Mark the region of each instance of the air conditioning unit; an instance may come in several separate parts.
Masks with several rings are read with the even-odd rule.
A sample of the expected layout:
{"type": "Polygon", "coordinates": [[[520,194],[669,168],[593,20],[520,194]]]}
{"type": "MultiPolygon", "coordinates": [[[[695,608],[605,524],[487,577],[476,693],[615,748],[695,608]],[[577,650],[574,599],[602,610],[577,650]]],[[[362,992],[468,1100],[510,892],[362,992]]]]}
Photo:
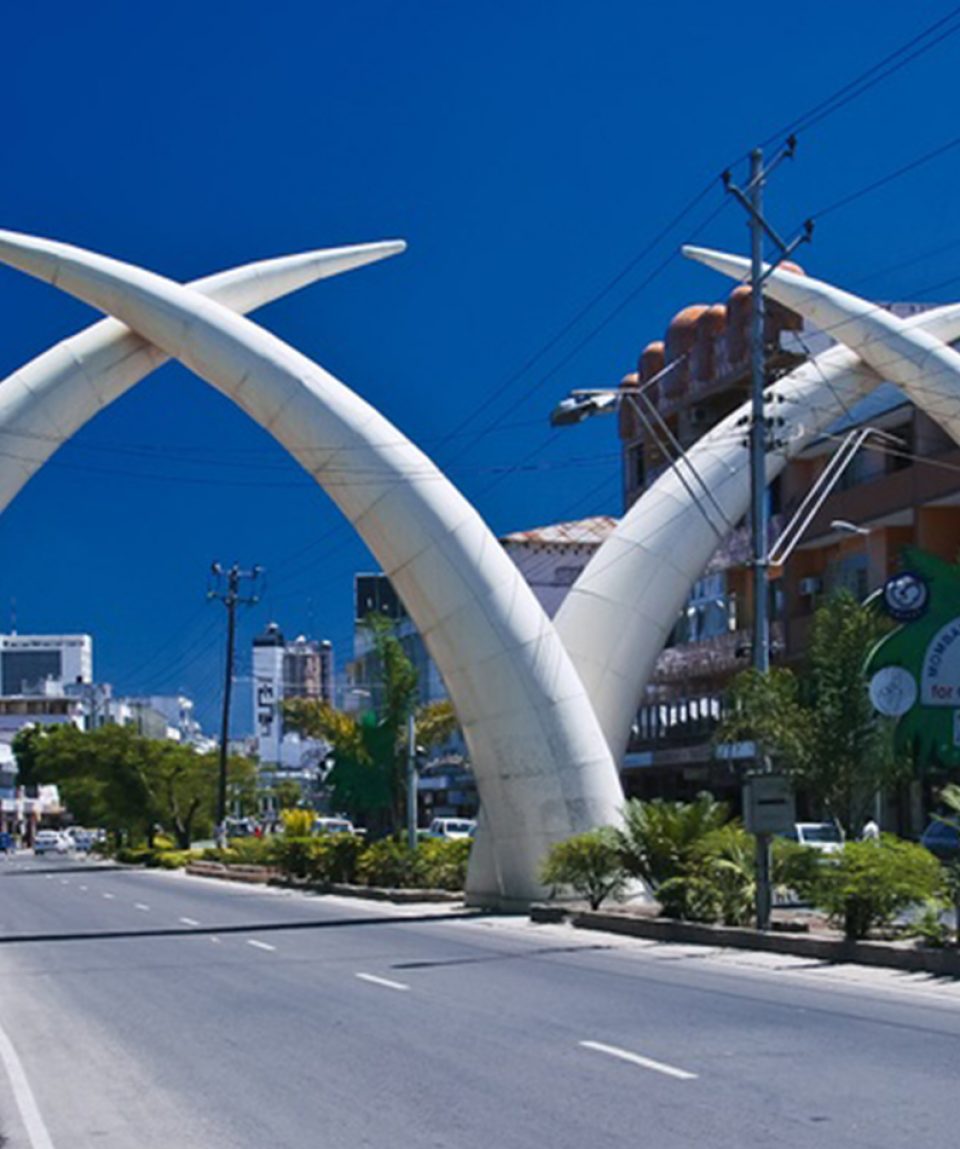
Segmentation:
{"type": "Polygon", "coordinates": [[[804,597],[811,597],[822,592],[822,580],[820,577],[812,576],[804,578],[799,581],[799,594],[804,597]]]}

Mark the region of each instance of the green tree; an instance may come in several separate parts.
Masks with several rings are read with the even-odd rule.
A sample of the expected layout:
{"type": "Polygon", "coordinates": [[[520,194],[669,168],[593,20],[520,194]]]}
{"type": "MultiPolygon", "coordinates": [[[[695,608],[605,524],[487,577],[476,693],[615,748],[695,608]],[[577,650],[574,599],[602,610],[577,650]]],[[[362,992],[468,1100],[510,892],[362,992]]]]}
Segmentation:
{"type": "MultiPolygon", "coordinates": [[[[32,783],[57,783],[64,803],[81,824],[103,826],[119,837],[152,841],[154,828],[159,824],[173,833],[180,848],[188,848],[195,832],[212,827],[216,800],[218,765],[216,754],[197,754],[190,746],[142,737],[131,727],[108,725],[86,733],[71,725],[35,729],[28,737],[19,737],[14,752],[20,754],[32,783]]],[[[255,785],[255,768],[248,760],[233,755],[228,763],[228,787],[235,800],[250,801],[255,785]]]]}
{"type": "Polygon", "coordinates": [[[403,824],[405,807],[407,720],[415,704],[418,685],[417,673],[388,619],[374,615],[366,622],[372,638],[373,710],[359,717],[315,700],[297,699],[284,704],[284,717],[290,726],[306,736],[324,738],[331,744],[334,764],[327,778],[337,808],[346,812],[375,837],[394,832],[403,824]]]}
{"type": "Polygon", "coordinates": [[[443,746],[458,731],[458,719],[450,699],[442,699],[421,705],[417,708],[415,718],[417,742],[427,749],[432,749],[443,746]]]}
{"type": "Polygon", "coordinates": [[[275,783],[272,789],[272,794],[278,810],[293,809],[300,805],[301,799],[301,789],[298,783],[290,779],[282,779],[275,783]]]}
{"type": "Polygon", "coordinates": [[[797,777],[797,782],[821,802],[828,813],[843,825],[849,834],[856,834],[871,809],[877,792],[886,788],[903,772],[904,764],[894,757],[892,724],[875,713],[869,695],[865,671],[867,657],[880,638],[889,630],[889,624],[877,611],[858,602],[849,592],[843,591],[831,597],[814,616],[804,680],[805,702],[812,716],[810,752],[797,777]]]}
{"type": "Polygon", "coordinates": [[[856,833],[870,808],[876,793],[896,780],[906,768],[893,754],[892,725],[874,712],[868,693],[865,666],[868,655],[889,625],[872,607],[861,604],[847,591],[832,596],[814,615],[806,661],[797,674],[787,668],[774,668],[765,675],[751,669],[737,676],[731,684],[729,713],[715,735],[719,742],[755,741],[761,755],[792,776],[796,787],[805,790],[817,804],[851,834],[856,833]]]}

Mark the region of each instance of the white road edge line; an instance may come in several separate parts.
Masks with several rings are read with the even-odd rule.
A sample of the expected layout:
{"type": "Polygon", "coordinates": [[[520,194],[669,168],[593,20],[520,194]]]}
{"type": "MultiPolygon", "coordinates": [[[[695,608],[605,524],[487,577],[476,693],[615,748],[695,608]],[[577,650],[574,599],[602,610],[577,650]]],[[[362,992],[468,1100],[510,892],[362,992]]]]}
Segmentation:
{"type": "Polygon", "coordinates": [[[594,1041],[580,1041],[579,1045],[584,1048],[603,1053],[653,1071],[682,1080],[693,1080],[698,1078],[698,1074],[694,1073],[648,1058],[627,1050],[594,1041]]]}
{"type": "Polygon", "coordinates": [[[187,917],[179,917],[179,922],[186,925],[194,927],[199,926],[199,922],[191,918],[187,917]]]}
{"type": "Polygon", "coordinates": [[[270,944],[253,939],[248,939],[246,944],[267,951],[275,951],[276,947],[270,944]]]}
{"type": "Polygon", "coordinates": [[[31,1149],[54,1149],[54,1145],[42,1117],[34,1095],[22,1064],[11,1041],[4,1030],[0,1027],[0,1056],[9,1079],[31,1149]]]}
{"type": "Polygon", "coordinates": [[[407,991],[411,988],[408,985],[374,975],[361,972],[357,972],[355,975],[358,979],[380,986],[400,991],[407,991]]]}

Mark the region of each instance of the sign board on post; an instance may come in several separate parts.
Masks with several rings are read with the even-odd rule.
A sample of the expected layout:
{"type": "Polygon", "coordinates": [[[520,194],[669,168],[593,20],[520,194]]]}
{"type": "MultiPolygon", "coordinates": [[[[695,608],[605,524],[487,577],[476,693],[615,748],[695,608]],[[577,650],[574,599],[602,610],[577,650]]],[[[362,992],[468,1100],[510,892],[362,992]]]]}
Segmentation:
{"type": "Polygon", "coordinates": [[[747,831],[754,834],[771,834],[786,833],[793,830],[796,821],[794,794],[788,778],[784,774],[760,773],[746,776],[743,793],[744,824],[747,831]]]}

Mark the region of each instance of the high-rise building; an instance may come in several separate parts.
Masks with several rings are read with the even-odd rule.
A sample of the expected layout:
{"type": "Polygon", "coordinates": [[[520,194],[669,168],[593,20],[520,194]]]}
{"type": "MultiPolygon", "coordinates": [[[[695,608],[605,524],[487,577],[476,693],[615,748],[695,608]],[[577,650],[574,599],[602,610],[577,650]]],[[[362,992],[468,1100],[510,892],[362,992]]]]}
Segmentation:
{"type": "Polygon", "coordinates": [[[51,680],[61,684],[91,683],[93,676],[92,636],[84,634],[62,635],[33,635],[11,634],[0,636],[0,694],[6,696],[42,693],[46,688],[44,684],[51,680]]]}
{"type": "Polygon", "coordinates": [[[295,698],[304,698],[333,703],[334,664],[332,644],[328,641],[314,641],[300,635],[288,644],[277,623],[270,623],[265,631],[253,639],[253,704],[258,758],[262,765],[295,770],[304,768],[317,753],[320,743],[302,738],[284,728],[282,702],[295,698]]]}

